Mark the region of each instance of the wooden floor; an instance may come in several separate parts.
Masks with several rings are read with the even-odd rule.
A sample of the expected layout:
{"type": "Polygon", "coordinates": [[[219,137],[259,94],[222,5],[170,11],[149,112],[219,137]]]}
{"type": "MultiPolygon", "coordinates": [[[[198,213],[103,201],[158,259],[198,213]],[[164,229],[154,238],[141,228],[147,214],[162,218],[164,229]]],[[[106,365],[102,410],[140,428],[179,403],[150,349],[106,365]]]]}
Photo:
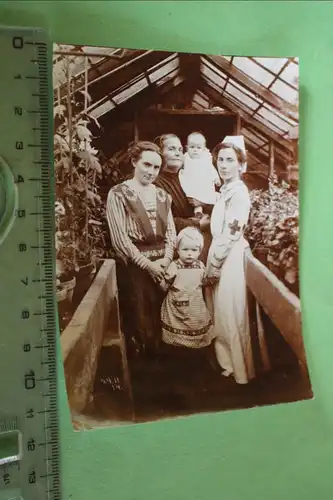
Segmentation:
{"type": "Polygon", "coordinates": [[[83,426],[88,428],[132,422],[143,422],[205,412],[213,412],[290,402],[312,398],[312,393],[308,377],[300,369],[296,358],[279,333],[270,328],[270,340],[268,346],[272,362],[272,370],[267,373],[261,372],[258,365],[258,377],[246,385],[237,385],[233,378],[225,378],[213,369],[208,362],[200,357],[190,356],[185,363],[161,356],[157,359],[148,361],[132,360],[130,366],[133,395],[133,408],[123,389],[121,359],[117,348],[103,348],[101,352],[92,403],[86,409],[82,418],[83,426]]]}

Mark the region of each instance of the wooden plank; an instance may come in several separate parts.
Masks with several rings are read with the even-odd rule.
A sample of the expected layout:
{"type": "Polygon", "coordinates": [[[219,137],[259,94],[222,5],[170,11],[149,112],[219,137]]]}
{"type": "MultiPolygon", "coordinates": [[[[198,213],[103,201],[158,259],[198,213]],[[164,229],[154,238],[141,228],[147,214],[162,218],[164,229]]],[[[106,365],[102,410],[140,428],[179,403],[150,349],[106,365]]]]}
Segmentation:
{"type": "Polygon", "coordinates": [[[194,115],[211,116],[215,116],[219,115],[224,116],[230,116],[235,117],[238,115],[234,112],[226,111],[219,112],[221,111],[200,110],[184,109],[177,109],[161,108],[157,110],[147,110],[147,115],[153,116],[154,114],[159,115],[163,114],[168,115],[194,115]]]}
{"type": "MultiPolygon", "coordinates": [[[[97,101],[105,96],[106,93],[112,94],[125,85],[125,86],[139,75],[150,70],[154,65],[163,64],[166,59],[171,56],[169,52],[155,51],[145,51],[138,56],[129,60],[120,66],[119,65],[113,68],[109,71],[100,69],[102,74],[98,74],[90,80],[88,90],[93,102],[97,101]]],[[[66,89],[62,88],[61,91],[61,98],[66,97],[66,89]]],[[[81,86],[75,89],[75,93],[84,90],[84,86],[81,86]]],[[[110,64],[112,61],[106,61],[110,64]]]]}
{"type": "Polygon", "coordinates": [[[274,158],[275,160],[274,148],[274,144],[271,140],[269,143],[269,175],[272,176],[274,175],[275,171],[275,163],[274,158]]]}
{"type": "Polygon", "coordinates": [[[92,393],[97,367],[98,357],[103,341],[104,334],[108,319],[110,299],[109,293],[113,286],[112,282],[115,276],[115,262],[107,259],[103,264],[88,291],[78,307],[71,320],[63,332],[60,339],[69,405],[72,411],[80,413],[88,402],[89,397],[92,393]]]}
{"type": "Polygon", "coordinates": [[[295,120],[295,114],[297,115],[298,111],[298,107],[284,100],[272,93],[272,92],[250,78],[244,73],[236,67],[231,64],[221,56],[212,55],[208,56],[205,56],[209,61],[217,66],[217,68],[243,86],[257,97],[261,99],[290,118],[295,120]]]}
{"type": "Polygon", "coordinates": [[[223,97],[214,89],[206,82],[202,81],[200,85],[201,85],[201,89],[208,97],[212,99],[217,103],[235,113],[239,113],[242,121],[248,124],[262,134],[275,142],[289,151],[292,152],[293,150],[292,146],[290,142],[280,136],[272,130],[267,128],[265,125],[255,118],[253,117],[242,108],[229,101],[229,100],[223,97]]]}
{"type": "Polygon", "coordinates": [[[305,352],[302,335],[301,312],[300,301],[298,297],[288,290],[286,286],[265,266],[253,256],[249,248],[246,253],[245,260],[246,277],[247,285],[265,312],[269,317],[293,350],[303,366],[307,365],[305,352]]]}
{"type": "Polygon", "coordinates": [[[264,328],[262,320],[260,306],[257,300],[256,303],[256,314],[258,334],[259,347],[264,371],[269,371],[271,367],[266,341],[264,328]]]}

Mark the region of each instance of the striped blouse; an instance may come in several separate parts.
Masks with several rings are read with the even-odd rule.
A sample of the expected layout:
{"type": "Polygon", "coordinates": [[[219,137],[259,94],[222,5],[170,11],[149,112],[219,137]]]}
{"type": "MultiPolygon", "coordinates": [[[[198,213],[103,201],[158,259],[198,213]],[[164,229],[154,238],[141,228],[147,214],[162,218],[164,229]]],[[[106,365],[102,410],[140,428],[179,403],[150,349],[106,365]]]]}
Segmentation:
{"type": "MultiPolygon", "coordinates": [[[[113,248],[117,255],[132,262],[144,270],[150,262],[149,255],[149,251],[140,251],[133,241],[139,241],[145,244],[145,237],[135,216],[127,210],[125,197],[113,189],[111,189],[108,195],[106,211],[110,233],[110,237],[113,248]]],[[[156,234],[157,197],[159,192],[168,197],[171,202],[171,197],[162,190],[157,188],[153,185],[141,192],[137,191],[131,181],[126,181],[122,184],[129,187],[134,196],[138,196],[147,214],[154,234],[156,234]]],[[[175,247],[176,237],[176,231],[171,209],[169,209],[167,216],[165,239],[165,248],[160,254],[161,257],[168,258],[172,262],[175,247]]],[[[154,243],[150,247],[154,249],[154,243]]]]}

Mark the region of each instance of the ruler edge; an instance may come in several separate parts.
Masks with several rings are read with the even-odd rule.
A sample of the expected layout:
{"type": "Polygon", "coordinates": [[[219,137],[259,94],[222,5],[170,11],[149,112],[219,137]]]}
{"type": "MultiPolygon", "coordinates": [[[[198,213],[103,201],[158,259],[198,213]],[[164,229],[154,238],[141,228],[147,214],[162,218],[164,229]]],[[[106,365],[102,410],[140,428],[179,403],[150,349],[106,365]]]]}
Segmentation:
{"type": "MultiPolygon", "coordinates": [[[[48,201],[43,203],[44,207],[46,206],[49,214],[51,214],[51,241],[53,244],[48,248],[52,257],[52,262],[50,266],[52,270],[52,287],[53,291],[52,296],[52,314],[53,324],[49,327],[53,332],[52,341],[54,345],[56,355],[54,359],[50,359],[53,370],[53,376],[55,387],[53,390],[56,402],[55,406],[51,411],[55,416],[57,424],[55,428],[57,446],[55,452],[53,448],[50,454],[55,455],[54,460],[57,470],[53,475],[57,478],[57,490],[54,498],[60,500],[62,495],[60,467],[61,463],[60,417],[59,376],[58,363],[60,351],[59,336],[59,326],[56,299],[55,271],[56,267],[55,232],[55,218],[54,214],[55,194],[55,179],[53,145],[53,74],[52,69],[53,43],[47,31],[43,28],[32,26],[6,25],[0,24],[0,35],[6,32],[21,33],[23,37],[28,36],[34,41],[36,41],[36,45],[40,43],[46,47],[46,53],[45,58],[47,67],[46,78],[43,80],[47,82],[47,113],[43,112],[48,124],[47,145],[45,138],[43,139],[48,152],[48,201]]],[[[12,415],[17,421],[17,429],[22,436],[24,433],[21,429],[24,418],[24,414],[12,415]]],[[[6,420],[11,416],[6,414],[2,417],[6,420]]],[[[47,495],[48,500],[50,497],[49,491],[44,491],[47,495]]],[[[38,46],[34,50],[38,54],[38,46]]],[[[46,189],[42,187],[41,193],[46,189]]],[[[45,248],[41,254],[42,256],[45,252],[45,248]]],[[[40,171],[43,176],[43,168],[40,171]]],[[[49,486],[48,481],[44,483],[49,486]]],[[[0,492],[6,490],[2,488],[0,492]]],[[[19,488],[23,487],[20,483],[19,488]]],[[[14,220],[12,228],[15,224],[14,220]]]]}

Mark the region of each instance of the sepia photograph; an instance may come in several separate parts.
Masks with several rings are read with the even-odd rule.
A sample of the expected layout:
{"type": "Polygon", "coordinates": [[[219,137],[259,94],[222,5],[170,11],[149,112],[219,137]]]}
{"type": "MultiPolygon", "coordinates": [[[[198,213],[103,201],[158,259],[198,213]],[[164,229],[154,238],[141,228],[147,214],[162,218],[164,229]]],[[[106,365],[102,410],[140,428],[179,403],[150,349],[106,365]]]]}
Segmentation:
{"type": "Polygon", "coordinates": [[[129,424],[300,401],[313,398],[302,332],[299,267],[299,58],[246,57],[74,45],[54,44],[53,59],[54,115],[54,144],[57,298],[61,346],[69,407],[75,431],[129,424]]]}

